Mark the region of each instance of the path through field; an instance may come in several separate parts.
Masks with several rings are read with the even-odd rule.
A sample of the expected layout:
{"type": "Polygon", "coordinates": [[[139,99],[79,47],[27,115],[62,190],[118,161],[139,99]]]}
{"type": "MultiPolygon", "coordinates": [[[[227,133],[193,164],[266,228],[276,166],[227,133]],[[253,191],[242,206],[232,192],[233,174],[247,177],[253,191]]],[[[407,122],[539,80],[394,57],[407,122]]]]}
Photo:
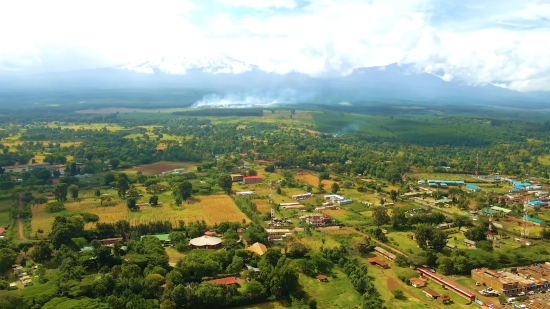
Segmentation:
{"type": "MultiPolygon", "coordinates": [[[[23,219],[22,219],[18,217],[17,221],[18,225],[19,237],[21,240],[29,240],[25,237],[24,232],[24,226],[23,219]]],[[[18,210],[21,211],[23,210],[23,194],[21,191],[18,196],[18,210]]]]}

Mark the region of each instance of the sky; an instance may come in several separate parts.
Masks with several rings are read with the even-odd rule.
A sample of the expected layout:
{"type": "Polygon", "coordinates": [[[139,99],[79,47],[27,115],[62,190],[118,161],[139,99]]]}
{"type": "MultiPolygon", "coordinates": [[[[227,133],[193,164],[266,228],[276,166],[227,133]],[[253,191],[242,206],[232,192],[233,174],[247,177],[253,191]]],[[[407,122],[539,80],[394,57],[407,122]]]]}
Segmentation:
{"type": "Polygon", "coordinates": [[[491,84],[519,91],[550,91],[550,0],[284,0],[93,0],[20,0],[0,2],[0,73],[13,72],[31,73],[99,68],[147,58],[151,54],[167,51],[185,53],[190,51],[215,50],[248,63],[258,65],[260,69],[283,74],[294,71],[314,76],[348,75],[357,67],[385,66],[396,63],[409,66],[413,71],[431,73],[444,79],[474,85],[491,84]]]}

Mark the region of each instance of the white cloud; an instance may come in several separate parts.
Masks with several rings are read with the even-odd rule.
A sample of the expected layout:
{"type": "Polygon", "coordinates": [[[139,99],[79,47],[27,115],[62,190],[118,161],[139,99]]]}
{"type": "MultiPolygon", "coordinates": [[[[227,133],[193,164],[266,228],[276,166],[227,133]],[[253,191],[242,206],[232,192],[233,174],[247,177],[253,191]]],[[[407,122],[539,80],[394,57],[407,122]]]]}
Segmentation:
{"type": "Polygon", "coordinates": [[[257,9],[274,8],[294,8],[299,4],[294,0],[219,0],[220,3],[231,5],[239,7],[248,7],[257,9]]]}
{"type": "Polygon", "coordinates": [[[497,7],[492,0],[466,0],[455,2],[427,0],[313,0],[308,2],[291,0],[147,0],[89,1],[47,0],[0,1],[0,70],[41,70],[82,68],[127,62],[158,51],[185,51],[199,47],[220,51],[269,71],[283,73],[295,71],[317,76],[340,74],[348,74],[355,68],[387,65],[396,62],[413,65],[416,70],[434,74],[448,81],[476,84],[492,84],[521,91],[550,90],[550,3],[545,0],[520,1],[502,0],[497,7]]]}

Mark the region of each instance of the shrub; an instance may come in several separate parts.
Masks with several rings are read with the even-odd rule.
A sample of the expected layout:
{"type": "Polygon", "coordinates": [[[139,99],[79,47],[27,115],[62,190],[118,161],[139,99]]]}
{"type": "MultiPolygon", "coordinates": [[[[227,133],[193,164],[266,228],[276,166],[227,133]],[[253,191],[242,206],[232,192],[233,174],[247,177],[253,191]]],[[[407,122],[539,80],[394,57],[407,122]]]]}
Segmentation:
{"type": "Polygon", "coordinates": [[[98,222],[99,220],[99,216],[95,214],[89,213],[82,213],[81,215],[84,222],[88,223],[89,222],[98,222]]]}
{"type": "Polygon", "coordinates": [[[46,205],[45,210],[50,213],[57,213],[66,210],[66,209],[63,203],[61,202],[56,202],[58,201],[54,202],[53,202],[46,205]]]}

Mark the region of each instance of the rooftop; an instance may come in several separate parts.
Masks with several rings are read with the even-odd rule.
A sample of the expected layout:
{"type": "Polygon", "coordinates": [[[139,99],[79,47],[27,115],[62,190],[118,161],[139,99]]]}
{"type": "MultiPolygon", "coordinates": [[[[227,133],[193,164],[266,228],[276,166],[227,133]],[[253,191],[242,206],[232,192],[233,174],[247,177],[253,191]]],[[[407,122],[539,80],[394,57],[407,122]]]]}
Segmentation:
{"type": "Polygon", "coordinates": [[[247,248],[247,250],[257,253],[260,257],[261,256],[267,252],[267,248],[264,244],[257,242],[247,248]]]}
{"type": "Polygon", "coordinates": [[[206,281],[209,283],[214,284],[220,284],[227,285],[238,284],[237,278],[235,277],[225,277],[227,278],[223,278],[206,281]]]}
{"type": "Polygon", "coordinates": [[[190,240],[189,243],[190,244],[197,247],[210,246],[215,246],[221,244],[222,240],[220,238],[211,236],[205,236],[198,237],[190,240]]]}

